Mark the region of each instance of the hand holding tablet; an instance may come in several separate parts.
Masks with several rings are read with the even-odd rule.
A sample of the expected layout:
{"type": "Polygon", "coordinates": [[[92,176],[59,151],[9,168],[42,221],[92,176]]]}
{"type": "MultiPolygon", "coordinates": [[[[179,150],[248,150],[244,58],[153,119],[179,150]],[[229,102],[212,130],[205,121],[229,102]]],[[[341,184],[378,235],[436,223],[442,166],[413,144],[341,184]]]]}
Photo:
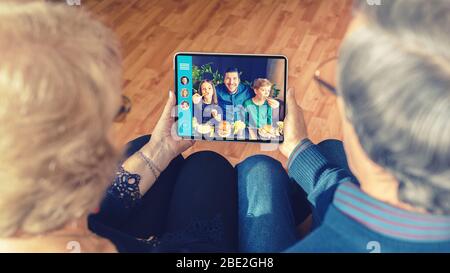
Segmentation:
{"type": "Polygon", "coordinates": [[[169,96],[162,113],[152,133],[150,141],[140,150],[155,162],[159,170],[164,170],[174,158],[186,150],[194,144],[194,141],[180,141],[173,137],[171,132],[174,122],[171,113],[172,109],[175,105],[176,101],[175,96],[172,91],[169,91],[169,96]]]}

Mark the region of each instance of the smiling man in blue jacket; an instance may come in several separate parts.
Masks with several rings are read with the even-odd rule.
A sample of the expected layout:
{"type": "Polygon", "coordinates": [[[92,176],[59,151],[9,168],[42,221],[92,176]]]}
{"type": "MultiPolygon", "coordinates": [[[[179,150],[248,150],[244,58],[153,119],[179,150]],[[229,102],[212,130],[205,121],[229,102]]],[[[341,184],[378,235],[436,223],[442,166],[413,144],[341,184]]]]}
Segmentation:
{"type": "Polygon", "coordinates": [[[356,14],[340,50],[339,59],[320,68],[315,77],[321,86],[336,94],[343,132],[343,142],[328,139],[316,145],[308,139],[303,115],[295,100],[294,90],[288,92],[288,110],[285,122],[285,142],[279,149],[288,159],[287,174],[278,161],[264,156],[253,156],[238,165],[239,193],[239,232],[240,250],[246,252],[450,252],[450,55],[449,50],[450,6],[446,0],[427,1],[411,0],[382,1],[381,5],[370,6],[366,1],[358,1],[356,14]],[[295,181],[305,191],[312,210],[314,229],[306,238],[298,239],[290,191],[290,181],[295,181]],[[333,82],[334,75],[328,79],[325,71],[332,71],[334,66],[337,70],[338,85],[333,82]]]}

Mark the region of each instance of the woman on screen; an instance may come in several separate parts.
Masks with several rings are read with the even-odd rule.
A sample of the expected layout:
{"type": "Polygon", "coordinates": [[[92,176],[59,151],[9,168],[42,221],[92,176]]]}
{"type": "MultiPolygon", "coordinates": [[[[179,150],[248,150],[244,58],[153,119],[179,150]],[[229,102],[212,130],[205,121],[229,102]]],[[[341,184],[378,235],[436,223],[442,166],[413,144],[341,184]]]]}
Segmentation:
{"type": "Polygon", "coordinates": [[[202,80],[199,85],[199,92],[193,95],[194,111],[194,117],[199,121],[201,120],[203,124],[208,123],[214,124],[222,120],[222,109],[218,106],[218,102],[216,90],[214,85],[212,81],[208,80],[202,80]]]}

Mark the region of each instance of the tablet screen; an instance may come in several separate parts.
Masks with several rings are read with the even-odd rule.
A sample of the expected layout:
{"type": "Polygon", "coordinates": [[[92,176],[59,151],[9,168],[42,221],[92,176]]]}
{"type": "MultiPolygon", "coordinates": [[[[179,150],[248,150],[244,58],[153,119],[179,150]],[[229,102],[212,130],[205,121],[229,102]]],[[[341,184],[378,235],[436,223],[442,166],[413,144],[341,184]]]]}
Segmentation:
{"type": "Polygon", "coordinates": [[[242,55],[191,53],[177,53],[175,57],[175,81],[178,117],[177,130],[178,135],[184,138],[227,141],[274,142],[278,143],[283,142],[283,122],[285,114],[285,99],[287,80],[287,57],[276,55],[242,55]]]}

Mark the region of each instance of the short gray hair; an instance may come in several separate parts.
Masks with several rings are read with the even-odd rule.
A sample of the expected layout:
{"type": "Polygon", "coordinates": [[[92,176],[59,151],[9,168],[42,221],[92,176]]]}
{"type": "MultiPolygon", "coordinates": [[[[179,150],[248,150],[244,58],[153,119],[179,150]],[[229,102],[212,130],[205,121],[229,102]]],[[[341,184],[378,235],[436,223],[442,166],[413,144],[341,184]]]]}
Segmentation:
{"type": "Polygon", "coordinates": [[[368,23],[348,36],[341,47],[339,63],[339,91],[345,103],[347,117],[353,125],[363,148],[372,160],[392,173],[399,182],[399,200],[435,214],[450,214],[450,18],[450,5],[448,0],[439,0],[431,1],[411,0],[383,1],[379,5],[368,5],[368,1],[359,1],[356,8],[368,18],[368,23]]]}

